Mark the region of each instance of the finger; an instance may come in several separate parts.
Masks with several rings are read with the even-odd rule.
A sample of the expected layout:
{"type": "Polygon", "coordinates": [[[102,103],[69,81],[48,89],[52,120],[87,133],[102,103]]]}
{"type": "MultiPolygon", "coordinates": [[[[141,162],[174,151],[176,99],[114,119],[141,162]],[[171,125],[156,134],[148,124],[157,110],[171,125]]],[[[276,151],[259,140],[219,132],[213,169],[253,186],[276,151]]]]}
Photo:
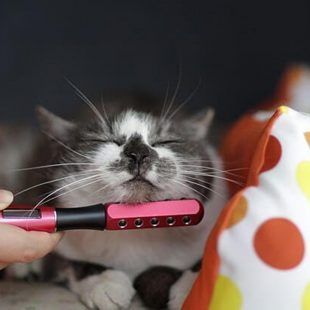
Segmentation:
{"type": "Polygon", "coordinates": [[[13,199],[14,198],[12,193],[10,191],[4,190],[0,190],[0,210],[4,209],[5,208],[12,203],[13,199]]]}
{"type": "Polygon", "coordinates": [[[55,233],[51,234],[44,232],[27,232],[20,228],[13,226],[14,225],[0,224],[0,261],[5,263],[24,262],[30,262],[40,258],[44,256],[50,252],[58,243],[62,237],[62,233],[55,233]]]}

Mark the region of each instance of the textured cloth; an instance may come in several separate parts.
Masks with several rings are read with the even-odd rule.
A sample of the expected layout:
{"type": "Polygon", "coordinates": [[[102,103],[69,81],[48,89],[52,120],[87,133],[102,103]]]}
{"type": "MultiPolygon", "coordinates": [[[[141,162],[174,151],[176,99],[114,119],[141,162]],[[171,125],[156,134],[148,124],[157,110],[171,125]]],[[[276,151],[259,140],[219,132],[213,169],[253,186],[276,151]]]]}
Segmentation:
{"type": "Polygon", "coordinates": [[[0,309],[11,310],[53,310],[57,309],[74,310],[84,310],[87,308],[82,305],[74,294],[65,289],[45,283],[35,284],[30,284],[23,282],[10,282],[4,281],[0,283],[0,309]]]}
{"type": "Polygon", "coordinates": [[[292,107],[307,111],[310,106],[304,98],[309,98],[310,85],[309,70],[298,67],[292,67],[283,78],[275,98],[263,106],[268,110],[261,110],[246,115],[239,120],[228,133],[223,145],[222,154],[229,168],[244,167],[241,171],[246,182],[244,188],[230,187],[232,197],[220,216],[207,242],[201,272],[182,308],[187,310],[196,309],[226,310],[247,309],[251,310],[298,309],[310,309],[310,254],[308,248],[310,241],[310,115],[282,106],[274,111],[274,105],[284,99],[292,107]]]}

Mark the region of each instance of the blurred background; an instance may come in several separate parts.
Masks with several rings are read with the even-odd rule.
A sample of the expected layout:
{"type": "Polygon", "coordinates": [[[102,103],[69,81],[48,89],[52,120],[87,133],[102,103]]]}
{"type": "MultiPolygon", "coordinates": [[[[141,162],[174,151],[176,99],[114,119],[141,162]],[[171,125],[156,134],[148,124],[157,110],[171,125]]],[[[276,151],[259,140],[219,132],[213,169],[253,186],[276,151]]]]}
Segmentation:
{"type": "Polygon", "coordinates": [[[182,69],[182,79],[177,101],[184,101],[201,81],[199,88],[187,107],[194,110],[210,105],[216,108],[218,120],[230,121],[271,94],[280,75],[289,62],[310,62],[310,2],[298,0],[293,2],[279,1],[172,1],[138,1],[126,1],[0,1],[0,121],[34,122],[34,108],[38,103],[59,114],[68,115],[82,103],[63,77],[70,78],[90,99],[97,98],[102,93],[113,91],[125,93],[135,91],[141,91],[157,96],[162,102],[169,82],[171,96],[177,82],[180,66],[182,69]]]}

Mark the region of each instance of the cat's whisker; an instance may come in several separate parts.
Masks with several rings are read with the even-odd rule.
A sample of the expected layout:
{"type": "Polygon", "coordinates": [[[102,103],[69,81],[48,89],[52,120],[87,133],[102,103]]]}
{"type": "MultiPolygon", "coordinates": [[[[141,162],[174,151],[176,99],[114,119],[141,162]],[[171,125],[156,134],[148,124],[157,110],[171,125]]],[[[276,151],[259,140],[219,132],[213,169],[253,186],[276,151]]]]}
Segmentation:
{"type": "Polygon", "coordinates": [[[195,192],[200,196],[204,197],[207,201],[208,200],[210,199],[199,191],[187,185],[182,182],[178,181],[174,179],[170,180],[175,183],[185,187],[190,190],[195,192]]]}
{"type": "MultiPolygon", "coordinates": [[[[187,164],[204,162],[217,163],[225,166],[226,165],[236,165],[240,162],[238,161],[231,161],[215,160],[200,158],[198,157],[182,158],[177,157],[176,160],[181,163],[189,163],[187,164]]],[[[245,167],[241,169],[250,169],[247,167],[245,167]]]]}
{"type": "Polygon", "coordinates": [[[65,185],[55,190],[51,193],[41,200],[35,205],[34,209],[41,205],[41,204],[46,203],[47,203],[47,199],[56,193],[60,191],[65,188],[69,187],[75,184],[79,184],[80,183],[96,177],[102,176],[102,174],[97,174],[78,180],[75,181],[65,185]]]}
{"type": "Polygon", "coordinates": [[[103,97],[101,94],[101,107],[103,111],[103,116],[106,121],[107,124],[109,128],[110,132],[112,132],[112,124],[108,116],[106,111],[105,106],[103,99],[103,97]]]}
{"type": "Polygon", "coordinates": [[[43,197],[52,192],[54,189],[50,190],[38,195],[37,198],[40,199],[42,198],[40,197],[43,197]]]}
{"type": "MultiPolygon", "coordinates": [[[[241,187],[244,187],[244,184],[232,179],[222,176],[212,173],[214,172],[209,173],[205,173],[200,171],[195,171],[183,170],[179,172],[183,175],[196,176],[197,176],[214,178],[226,180],[228,182],[234,183],[235,184],[241,187]]],[[[160,171],[167,172],[171,172],[171,170],[167,169],[163,169],[160,171]]]]}
{"type": "Polygon", "coordinates": [[[75,90],[77,95],[84,101],[95,114],[102,123],[105,123],[105,119],[96,107],[88,98],[80,89],[76,86],[67,78],[65,78],[69,85],[75,90]]]}
{"type": "Polygon", "coordinates": [[[206,181],[205,179],[197,178],[199,177],[194,177],[187,175],[186,178],[188,178],[192,180],[206,184],[212,186],[212,188],[216,189],[217,188],[222,188],[222,184],[217,184],[213,182],[206,181]]]}
{"type": "Polygon", "coordinates": [[[64,147],[71,152],[82,157],[86,158],[86,159],[91,161],[93,159],[89,157],[74,150],[70,147],[50,134],[46,132],[44,132],[48,137],[56,142],[60,145],[64,147]]]}
{"type": "Polygon", "coordinates": [[[205,163],[211,163],[222,164],[222,161],[220,160],[216,161],[216,160],[198,159],[190,159],[184,160],[177,158],[176,160],[180,163],[188,164],[205,163]]]}
{"type": "Polygon", "coordinates": [[[209,174],[198,172],[188,171],[184,171],[183,169],[182,174],[187,175],[195,175],[207,177],[211,177],[224,180],[228,182],[233,183],[242,187],[245,185],[237,181],[226,177],[213,174],[209,174]]]}
{"type": "Polygon", "coordinates": [[[234,168],[230,169],[227,169],[223,170],[224,172],[229,171],[227,172],[237,171],[241,171],[248,170],[251,168],[234,168]]]}
{"type": "Polygon", "coordinates": [[[96,194],[101,191],[108,187],[109,186],[111,185],[109,184],[106,185],[95,191],[90,194],[96,194]]]}
{"type": "Polygon", "coordinates": [[[202,161],[202,160],[198,162],[193,164],[192,162],[188,161],[177,161],[178,165],[181,167],[185,167],[201,169],[206,170],[213,170],[218,171],[222,173],[237,171],[239,171],[248,170],[249,168],[242,167],[238,168],[226,169],[221,169],[206,165],[209,163],[216,163],[216,161],[206,160],[208,161],[202,161]]]}
{"type": "Polygon", "coordinates": [[[222,198],[224,200],[226,200],[226,198],[222,196],[222,195],[215,191],[210,187],[203,185],[197,182],[192,181],[185,178],[184,181],[190,184],[196,185],[201,187],[202,188],[206,189],[222,198]]]}
{"type": "MultiPolygon", "coordinates": [[[[217,170],[222,172],[226,172],[241,171],[249,170],[249,168],[247,167],[234,168],[228,169],[221,169],[210,166],[206,166],[205,164],[201,165],[193,165],[189,163],[185,164],[180,163],[180,166],[189,166],[194,167],[192,166],[200,167],[206,169],[210,169],[217,170]]],[[[210,161],[210,163],[215,163],[214,161],[210,161]]]]}
{"type": "Polygon", "coordinates": [[[244,176],[242,175],[237,174],[230,172],[232,171],[236,171],[241,169],[233,169],[223,170],[213,167],[208,167],[196,165],[180,165],[180,167],[185,168],[193,168],[198,170],[199,171],[209,171],[213,173],[214,173],[214,171],[219,173],[222,174],[228,174],[232,176],[234,176],[238,178],[244,178],[244,176]]]}
{"type": "Polygon", "coordinates": [[[170,84],[169,81],[167,87],[166,91],[163,105],[161,109],[161,112],[159,118],[159,123],[160,125],[163,121],[163,116],[164,110],[165,110],[169,95],[170,84]]]}
{"type": "Polygon", "coordinates": [[[11,169],[10,171],[14,172],[27,171],[43,169],[55,167],[70,166],[79,166],[83,165],[90,166],[100,166],[99,164],[91,163],[87,163],[83,162],[85,163],[61,163],[48,165],[44,165],[32,167],[21,168],[15,169],[11,169]]]}
{"type": "Polygon", "coordinates": [[[173,106],[175,101],[178,94],[181,83],[182,77],[182,68],[180,64],[179,69],[179,75],[176,87],[170,102],[165,113],[164,114],[163,119],[162,117],[162,121],[163,123],[166,119],[170,111],[173,106]]]}
{"type": "Polygon", "coordinates": [[[211,169],[214,169],[210,166],[202,165],[198,165],[182,164],[178,164],[179,167],[184,168],[194,168],[198,170],[210,170],[211,172],[211,169]]]}
{"type": "Polygon", "coordinates": [[[224,170],[222,169],[217,168],[210,166],[210,167],[203,165],[190,165],[192,164],[185,165],[181,164],[180,166],[184,167],[188,166],[189,167],[198,167],[198,168],[214,170],[222,172],[226,172],[239,171],[247,170],[250,168],[241,168],[225,169],[224,170]]]}
{"type": "Polygon", "coordinates": [[[90,170],[86,170],[88,171],[84,173],[71,175],[55,179],[40,183],[27,188],[20,191],[14,194],[14,197],[16,197],[26,192],[44,185],[55,183],[64,180],[69,179],[73,177],[75,177],[87,175],[93,171],[101,171],[98,169],[92,169],[90,170]]]}
{"type": "Polygon", "coordinates": [[[201,178],[189,176],[190,175],[186,175],[186,178],[192,179],[200,182],[203,183],[213,186],[214,184],[214,182],[211,182],[201,178]]]}
{"type": "Polygon", "coordinates": [[[175,109],[173,113],[170,114],[169,118],[167,118],[168,123],[172,118],[187,104],[194,96],[200,87],[201,83],[201,79],[200,79],[197,86],[195,88],[185,100],[175,109]]]}
{"type": "MultiPolygon", "coordinates": [[[[97,177],[95,180],[96,181],[92,181],[86,184],[81,185],[70,190],[60,194],[56,196],[51,198],[44,201],[44,203],[47,203],[60,197],[77,190],[83,188],[84,188],[90,185],[94,184],[98,182],[102,179],[101,177],[97,177]]],[[[37,205],[33,208],[36,208],[41,205],[37,205]]]]}

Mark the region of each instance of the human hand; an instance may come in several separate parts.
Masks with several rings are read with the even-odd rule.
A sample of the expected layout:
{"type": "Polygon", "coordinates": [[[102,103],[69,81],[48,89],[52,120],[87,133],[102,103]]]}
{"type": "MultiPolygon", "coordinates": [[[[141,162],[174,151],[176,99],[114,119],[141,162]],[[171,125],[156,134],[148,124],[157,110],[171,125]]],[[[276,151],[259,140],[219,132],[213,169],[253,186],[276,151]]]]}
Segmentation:
{"type": "MultiPolygon", "coordinates": [[[[61,233],[51,233],[30,231],[29,232],[15,226],[7,224],[0,224],[0,269],[4,268],[8,265],[12,263],[22,262],[25,263],[31,262],[44,256],[53,250],[60,240],[63,234],[61,233]]],[[[13,200],[13,195],[11,192],[4,190],[0,190],[0,210],[3,210],[11,204],[13,200]]]]}

